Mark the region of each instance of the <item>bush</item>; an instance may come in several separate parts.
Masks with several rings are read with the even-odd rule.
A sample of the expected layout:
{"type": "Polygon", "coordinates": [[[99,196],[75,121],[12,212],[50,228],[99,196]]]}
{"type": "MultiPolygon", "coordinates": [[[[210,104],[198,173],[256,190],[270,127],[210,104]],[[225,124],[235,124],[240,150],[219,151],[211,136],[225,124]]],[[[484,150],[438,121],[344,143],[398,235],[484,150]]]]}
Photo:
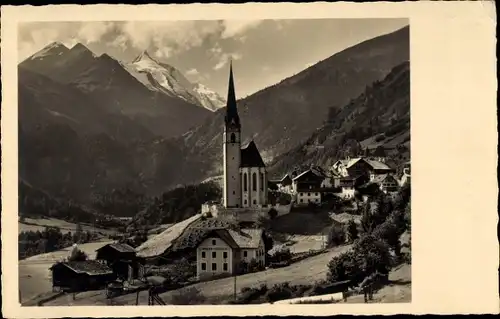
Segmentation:
{"type": "Polygon", "coordinates": [[[345,235],[345,231],[343,225],[341,224],[334,223],[331,227],[328,234],[327,243],[328,247],[330,247],[343,244],[344,243],[346,238],[345,235]]]}
{"type": "Polygon", "coordinates": [[[351,280],[355,282],[360,282],[363,278],[363,273],[361,267],[361,256],[357,255],[353,251],[349,251],[332,258],[328,265],[327,281],[332,282],[337,282],[347,280],[351,280]]]}
{"type": "Polygon", "coordinates": [[[386,137],[384,134],[380,134],[382,135],[378,135],[375,139],[375,142],[379,142],[384,140],[386,137]]]}
{"type": "Polygon", "coordinates": [[[272,208],[271,208],[268,213],[269,217],[271,220],[275,219],[278,215],[278,211],[276,209],[272,208]]]}
{"type": "Polygon", "coordinates": [[[190,287],[182,291],[173,294],[171,298],[171,303],[175,305],[195,305],[204,303],[206,301],[206,297],[196,288],[194,287],[190,287]]]}
{"type": "Polygon", "coordinates": [[[290,249],[286,247],[282,247],[281,249],[275,251],[270,257],[270,261],[275,262],[281,262],[290,261],[292,257],[292,255],[290,249]]]}
{"type": "Polygon", "coordinates": [[[271,289],[269,289],[266,295],[266,300],[271,303],[276,301],[290,299],[292,296],[292,292],[291,290],[288,282],[284,282],[286,283],[278,284],[274,285],[271,289]]]}
{"type": "Polygon", "coordinates": [[[367,275],[371,274],[377,271],[382,274],[387,274],[392,265],[392,259],[389,251],[389,247],[386,242],[378,239],[372,235],[366,235],[368,236],[363,236],[354,244],[353,251],[356,257],[356,259],[360,261],[360,267],[364,274],[367,275]]]}
{"type": "Polygon", "coordinates": [[[354,220],[350,220],[347,226],[346,233],[349,242],[354,242],[358,237],[358,231],[356,223],[355,224],[354,220]]]}

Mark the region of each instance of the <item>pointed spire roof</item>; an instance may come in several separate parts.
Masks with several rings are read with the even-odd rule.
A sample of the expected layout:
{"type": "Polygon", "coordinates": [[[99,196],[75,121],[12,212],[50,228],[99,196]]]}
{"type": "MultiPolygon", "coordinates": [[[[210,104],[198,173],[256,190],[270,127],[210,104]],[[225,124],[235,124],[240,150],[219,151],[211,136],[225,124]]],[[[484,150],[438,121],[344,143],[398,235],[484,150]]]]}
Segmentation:
{"type": "Polygon", "coordinates": [[[240,128],[240,122],[237,110],[235,91],[232,67],[232,61],[230,61],[230,72],[229,77],[228,92],[226,108],[226,114],[225,121],[226,125],[234,125],[240,128]]]}

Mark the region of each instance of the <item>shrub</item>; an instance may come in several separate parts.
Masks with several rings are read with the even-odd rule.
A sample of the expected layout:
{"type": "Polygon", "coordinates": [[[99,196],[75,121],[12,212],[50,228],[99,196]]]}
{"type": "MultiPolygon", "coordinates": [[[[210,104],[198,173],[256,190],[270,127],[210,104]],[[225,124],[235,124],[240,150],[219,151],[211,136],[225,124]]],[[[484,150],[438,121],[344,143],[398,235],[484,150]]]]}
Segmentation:
{"type": "Polygon", "coordinates": [[[375,139],[375,142],[379,142],[384,140],[386,137],[384,134],[380,134],[382,135],[378,135],[375,139]]]}
{"type": "Polygon", "coordinates": [[[335,282],[347,280],[352,280],[355,282],[362,280],[363,274],[361,267],[361,256],[357,255],[352,251],[349,251],[332,258],[328,265],[327,281],[331,282],[335,282]]]}
{"type": "Polygon", "coordinates": [[[346,238],[345,236],[345,232],[342,224],[334,223],[331,227],[329,231],[327,240],[327,244],[329,247],[342,244],[344,243],[346,238]]]}
{"type": "Polygon", "coordinates": [[[204,303],[206,300],[205,296],[196,288],[194,287],[190,287],[182,291],[173,294],[171,298],[171,303],[175,305],[195,305],[204,303]]]}
{"type": "Polygon", "coordinates": [[[268,213],[269,217],[272,221],[274,219],[278,216],[278,213],[276,209],[272,208],[271,208],[268,213]]]}
{"type": "Polygon", "coordinates": [[[347,237],[349,242],[351,242],[355,241],[358,237],[358,231],[356,223],[355,224],[354,220],[350,220],[347,226],[347,237]]]}
{"type": "Polygon", "coordinates": [[[269,289],[266,295],[266,300],[271,303],[274,302],[281,300],[290,299],[292,296],[292,292],[291,290],[288,282],[284,282],[286,283],[278,284],[274,285],[271,289],[269,289]]]}
{"type": "Polygon", "coordinates": [[[363,236],[355,242],[353,249],[353,253],[360,262],[360,267],[364,274],[368,275],[377,271],[382,274],[387,274],[392,265],[392,259],[389,251],[389,247],[386,242],[378,239],[372,235],[366,235],[368,236],[363,236]]]}
{"type": "Polygon", "coordinates": [[[252,258],[250,262],[249,261],[247,268],[248,266],[248,272],[257,272],[262,270],[262,266],[259,263],[255,258],[252,258]]]}
{"type": "Polygon", "coordinates": [[[286,261],[290,261],[292,257],[292,255],[289,248],[285,247],[280,248],[282,249],[277,250],[270,256],[270,260],[273,262],[279,262],[286,261]]]}

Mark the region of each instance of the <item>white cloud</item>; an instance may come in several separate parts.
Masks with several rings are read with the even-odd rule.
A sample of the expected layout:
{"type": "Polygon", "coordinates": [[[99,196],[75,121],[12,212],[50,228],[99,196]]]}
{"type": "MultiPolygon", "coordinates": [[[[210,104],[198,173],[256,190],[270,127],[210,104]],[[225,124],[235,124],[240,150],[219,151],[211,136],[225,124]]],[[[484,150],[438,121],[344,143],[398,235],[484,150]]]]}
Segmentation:
{"type": "Polygon", "coordinates": [[[224,30],[222,34],[222,38],[230,38],[243,33],[260,25],[263,21],[264,20],[224,20],[223,22],[224,30]]]}
{"type": "Polygon", "coordinates": [[[86,44],[100,41],[105,35],[113,30],[114,23],[110,22],[31,22],[29,23],[24,23],[19,26],[18,48],[19,48],[18,56],[21,60],[31,55],[40,50],[52,42],[58,41],[70,47],[79,42],[86,44]]]}
{"type": "Polygon", "coordinates": [[[191,76],[199,75],[199,73],[197,69],[195,68],[193,68],[189,70],[186,73],[186,75],[193,75],[191,76]]]}
{"type": "Polygon", "coordinates": [[[152,52],[157,52],[157,56],[166,57],[192,48],[201,45],[206,37],[213,34],[220,34],[223,30],[223,26],[220,21],[174,21],[108,22],[95,22],[44,22],[26,23],[20,27],[19,48],[19,57],[24,58],[34,53],[54,41],[59,41],[63,43],[72,43],[80,42],[86,44],[99,42],[107,35],[114,33],[114,37],[109,44],[124,50],[129,45],[138,50],[151,49],[152,52]]]}
{"type": "Polygon", "coordinates": [[[120,31],[130,42],[132,46],[139,50],[143,50],[151,46],[156,48],[165,56],[173,54],[174,52],[181,52],[197,46],[201,45],[206,36],[220,32],[220,25],[215,21],[162,21],[158,22],[127,22],[119,26],[120,31]]]}
{"type": "Polygon", "coordinates": [[[222,48],[221,48],[219,43],[216,43],[214,47],[209,50],[211,53],[217,56],[218,55],[221,53],[222,53],[222,48]]]}
{"type": "Polygon", "coordinates": [[[81,42],[91,43],[100,41],[103,36],[113,29],[113,23],[109,22],[89,22],[87,23],[82,23],[82,25],[78,32],[78,38],[84,40],[81,42]]]}
{"type": "Polygon", "coordinates": [[[214,67],[213,69],[216,70],[222,69],[224,66],[228,64],[231,59],[234,60],[240,60],[242,57],[243,56],[239,53],[225,53],[220,56],[219,61],[214,67]]]}
{"type": "Polygon", "coordinates": [[[123,35],[120,35],[115,38],[115,39],[111,44],[111,45],[121,49],[124,52],[127,47],[127,37],[123,35]]]}
{"type": "Polygon", "coordinates": [[[153,55],[157,58],[161,58],[160,59],[164,58],[168,58],[172,56],[173,49],[167,46],[162,46],[154,51],[153,55]]]}

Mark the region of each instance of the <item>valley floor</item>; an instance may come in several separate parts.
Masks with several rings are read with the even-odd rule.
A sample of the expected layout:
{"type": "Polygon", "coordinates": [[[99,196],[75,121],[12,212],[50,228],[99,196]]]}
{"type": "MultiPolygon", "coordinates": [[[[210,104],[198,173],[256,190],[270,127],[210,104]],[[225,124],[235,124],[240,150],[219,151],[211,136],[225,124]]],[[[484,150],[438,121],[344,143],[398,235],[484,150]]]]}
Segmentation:
{"type": "MultiPolygon", "coordinates": [[[[238,276],[236,282],[236,287],[238,294],[243,287],[257,287],[264,283],[270,286],[284,282],[289,282],[293,285],[304,284],[310,284],[315,281],[324,279],[326,275],[328,262],[334,257],[350,249],[349,245],[332,248],[325,253],[312,257],[283,268],[273,269],[255,273],[238,276]]],[[[190,287],[196,287],[207,299],[207,303],[219,304],[231,299],[234,292],[234,277],[231,277],[197,284],[184,288],[167,292],[159,296],[168,303],[173,293],[181,293],[190,287]]],[[[46,306],[90,305],[106,305],[105,291],[81,293],[77,295],[76,300],[70,300],[64,297],[56,299],[43,305],[46,306]]],[[[115,298],[114,303],[120,305],[134,305],[136,300],[136,294],[131,294],[115,298]]],[[[140,293],[139,300],[139,305],[147,305],[148,293],[144,291],[140,293]]]]}
{"type": "MultiPolygon", "coordinates": [[[[65,249],[49,253],[38,255],[19,261],[18,266],[19,288],[21,296],[21,303],[35,298],[40,295],[44,295],[52,291],[51,275],[49,268],[56,262],[69,256],[72,247],[67,247],[65,249]]],[[[79,248],[87,254],[91,259],[95,259],[96,251],[97,249],[107,244],[113,242],[108,240],[83,244],[79,245],[79,248]]]]}

